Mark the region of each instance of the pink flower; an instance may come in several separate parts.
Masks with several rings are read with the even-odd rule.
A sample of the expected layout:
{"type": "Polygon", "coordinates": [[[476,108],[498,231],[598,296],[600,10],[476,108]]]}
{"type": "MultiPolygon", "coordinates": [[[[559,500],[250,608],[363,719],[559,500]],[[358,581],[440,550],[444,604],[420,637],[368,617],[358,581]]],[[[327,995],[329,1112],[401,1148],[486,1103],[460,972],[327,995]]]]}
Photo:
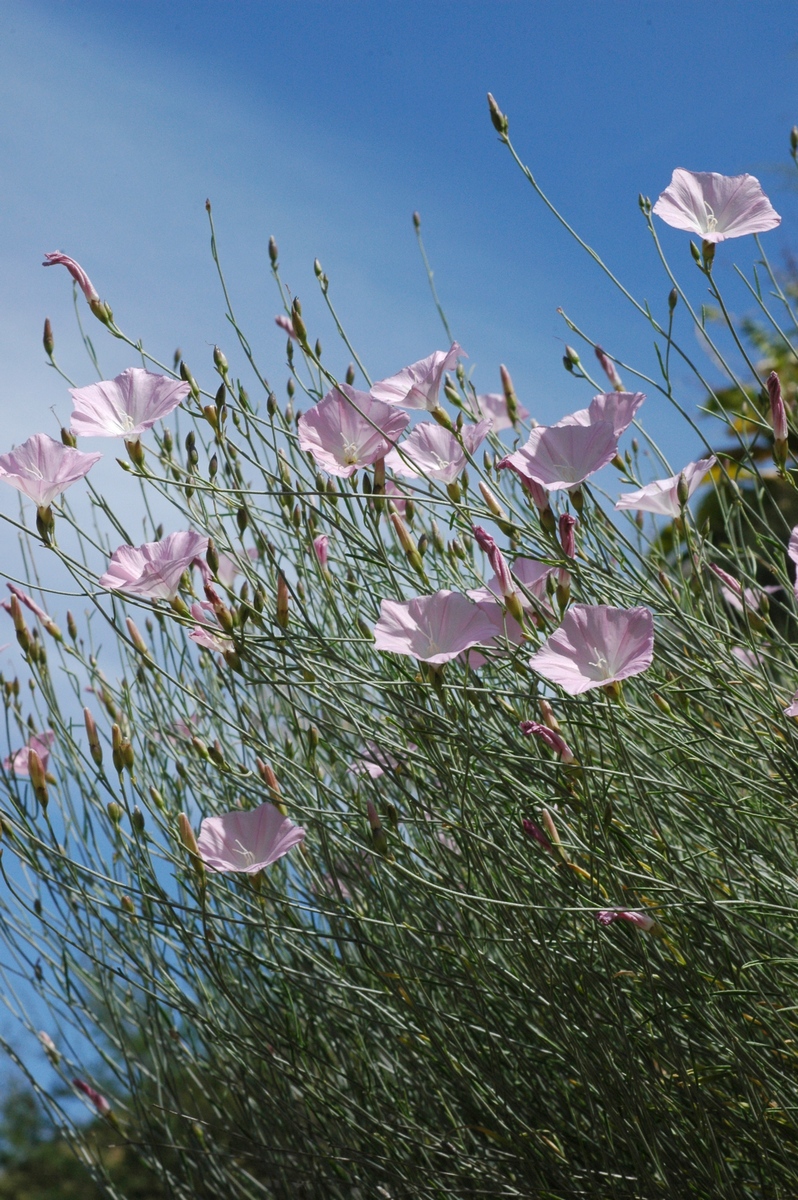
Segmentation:
{"type": "Polygon", "coordinates": [[[252,811],[236,810],[215,817],[208,817],[202,820],[198,842],[199,854],[206,866],[216,872],[239,872],[254,874],[275,862],[305,839],[305,830],[286,817],[271,803],[264,803],[252,811]]]}
{"type": "MultiPolygon", "coordinates": [[[[395,772],[400,765],[397,759],[386,750],[372,741],[367,741],[362,758],[358,761],[350,765],[349,770],[354,774],[367,774],[372,780],[380,777],[387,771],[395,772]]],[[[407,749],[411,752],[417,749],[416,744],[408,743],[407,749]]]]}
{"type": "Polygon", "coordinates": [[[622,494],[614,507],[619,510],[635,509],[642,510],[675,518],[682,512],[678,492],[681,477],[685,481],[688,497],[694,493],[717,461],[714,455],[707,458],[690,463],[678,474],[662,480],[656,480],[640,489],[632,492],[622,494]]]}
{"type": "Polygon", "coordinates": [[[329,474],[349,479],[359,468],[370,465],[384,457],[406,427],[409,417],[365,393],[344,384],[328,393],[321,402],[303,414],[298,421],[299,446],[302,450],[311,453],[319,466],[329,474]]]}
{"type": "Polygon", "coordinates": [[[550,853],[553,853],[553,846],[549,838],[537,824],[529,819],[523,818],[521,822],[523,832],[529,837],[534,840],[543,848],[550,853]]]}
{"type": "Polygon", "coordinates": [[[620,919],[628,922],[645,932],[651,931],[657,923],[653,918],[644,913],[638,911],[622,909],[599,910],[595,915],[598,923],[605,927],[620,919]]]}
{"type": "Polygon", "coordinates": [[[327,535],[321,534],[313,540],[313,548],[317,559],[322,569],[326,569],[328,560],[328,551],[329,539],[327,535]]]}
{"type": "Polygon", "coordinates": [[[4,759],[3,764],[4,770],[20,777],[29,775],[29,756],[31,751],[35,752],[41,761],[43,770],[47,771],[50,754],[50,749],[55,740],[55,733],[49,729],[40,734],[33,734],[25,746],[4,759]]]}
{"type": "Polygon", "coordinates": [[[645,671],[651,664],[653,657],[653,619],[650,611],[643,607],[623,609],[606,605],[578,605],[570,609],[557,629],[529,662],[533,669],[551,682],[560,686],[571,696],[621,680],[645,671]]]}
{"type": "MultiPolygon", "coordinates": [[[[231,588],[236,578],[241,572],[242,568],[236,558],[227,554],[221,554],[217,574],[217,578],[220,584],[226,587],[231,588]]],[[[254,562],[259,558],[257,548],[251,547],[245,551],[245,557],[254,562]]],[[[203,557],[197,560],[200,566],[206,562],[203,557]]]]}
{"type": "Polygon", "coordinates": [[[405,516],[406,512],[408,498],[405,492],[392,480],[387,480],[385,484],[385,496],[390,499],[400,516],[405,516]]]}
{"type": "Polygon", "coordinates": [[[480,526],[472,526],[473,535],[477,543],[487,556],[494,573],[494,578],[502,597],[506,598],[517,591],[509,569],[507,562],[492,536],[480,526]]]}
{"type": "Polygon", "coordinates": [[[208,616],[200,604],[194,604],[191,608],[191,613],[194,619],[202,624],[195,627],[189,634],[189,638],[202,648],[214,653],[225,655],[233,649],[232,639],[222,631],[221,627],[217,625],[211,628],[207,628],[208,616]]]}
{"type": "Polygon", "coordinates": [[[45,261],[42,266],[64,265],[81,288],[87,301],[90,305],[99,301],[99,296],[83,268],[73,259],[61,252],[45,253],[45,261]]]}
{"type": "Polygon", "coordinates": [[[592,400],[588,409],[579,410],[561,419],[554,427],[577,424],[585,426],[594,425],[602,421],[610,421],[617,439],[626,431],[646,397],[644,393],[610,392],[597,394],[592,400]]]}
{"type": "MultiPolygon", "coordinates": [[[[468,593],[473,598],[480,594],[477,603],[492,627],[492,637],[480,641],[478,648],[471,649],[467,658],[468,666],[474,670],[478,670],[488,662],[510,652],[511,647],[521,645],[524,639],[524,633],[517,619],[502,608],[492,593],[488,601],[481,598],[481,593],[488,589],[468,593]]],[[[523,601],[523,597],[519,592],[516,599],[523,601]]],[[[461,658],[466,662],[466,655],[462,653],[461,658]]]]}
{"type": "Polygon", "coordinates": [[[476,425],[466,425],[461,430],[462,446],[454,434],[434,422],[423,422],[417,425],[405,441],[386,456],[386,467],[403,476],[414,478],[420,475],[449,484],[455,481],[466,465],[466,450],[472,455],[490,430],[490,419],[484,419],[476,425]]]}
{"type": "Polygon", "coordinates": [[[71,432],[80,437],[123,437],[132,441],[172,412],[191,391],[188,383],[134,367],[128,369],[111,381],[102,381],[83,388],[69,389],[75,406],[71,418],[71,432]]]}
{"type": "Polygon", "coordinates": [[[780,591],[779,585],[768,585],[761,589],[745,587],[737,580],[721,568],[714,564],[709,564],[709,568],[721,582],[721,593],[725,601],[736,611],[742,614],[747,613],[756,614],[762,606],[767,595],[780,591]]]}
{"type": "MultiPolygon", "coordinates": [[[[550,611],[548,602],[547,581],[554,568],[532,559],[518,558],[511,564],[512,577],[531,595],[540,602],[540,606],[550,611]]],[[[501,582],[495,576],[480,589],[469,590],[468,594],[471,599],[478,603],[496,602],[502,598],[501,582]]],[[[522,605],[527,608],[531,607],[531,602],[519,588],[517,594],[522,605]]]]}
{"type": "Polygon", "coordinates": [[[678,167],[673,172],[671,183],[660,196],[652,211],[671,226],[696,234],[705,242],[715,243],[734,237],[767,231],[780,224],[781,218],[774,210],[755,177],[745,174],[731,177],[712,172],[692,172],[678,167]]]}
{"type": "MultiPolygon", "coordinates": [[[[8,582],[6,586],[19,601],[23,604],[45,625],[53,623],[51,617],[26,593],[21,589],[12,583],[8,582]]],[[[10,611],[10,606],[3,601],[3,607],[10,611]]]]}
{"type": "Polygon", "coordinates": [[[539,483],[526,474],[519,462],[513,461],[519,456],[513,455],[500,460],[497,465],[499,469],[509,468],[520,480],[524,488],[530,496],[535,506],[542,513],[550,508],[549,496],[545,488],[539,483]]]}
{"type": "Polygon", "coordinates": [[[374,630],[376,649],[414,657],[420,661],[439,664],[450,661],[469,648],[492,638],[495,634],[494,624],[484,610],[460,593],[444,590],[431,595],[416,597],[404,602],[382,600],[380,616],[374,630]]]}
{"type": "Polygon", "coordinates": [[[57,496],[86,475],[102,456],[98,453],[85,453],[56,441],[45,434],[40,433],[34,435],[9,453],[0,456],[0,478],[26,495],[40,508],[47,508],[57,496]]]}
{"type": "Polygon", "coordinates": [[[531,721],[523,721],[519,726],[521,732],[526,736],[536,736],[560,757],[563,763],[567,765],[573,762],[575,756],[560,734],[552,730],[546,725],[531,721]]]}
{"type": "Polygon", "coordinates": [[[611,461],[617,452],[617,436],[610,421],[598,421],[592,424],[564,423],[549,427],[539,426],[531,430],[528,441],[522,448],[501,461],[498,467],[511,467],[523,477],[530,479],[549,491],[573,488],[611,461]]]}
{"type": "MultiPolygon", "coordinates": [[[[513,427],[513,423],[509,416],[506,397],[502,392],[476,395],[477,416],[491,420],[493,432],[498,432],[513,427]]],[[[517,409],[517,420],[524,420],[530,416],[529,410],[518,404],[517,409]]]]}
{"type": "Polygon", "coordinates": [[[596,344],[595,349],[596,357],[616,392],[622,391],[622,382],[614,363],[600,346],[596,344]]]}
{"type": "Polygon", "coordinates": [[[439,388],[445,372],[455,367],[458,357],[465,356],[460,346],[454,341],[448,352],[439,351],[405,368],[397,374],[374,384],[371,389],[371,395],[377,400],[393,405],[400,405],[406,408],[432,411],[438,407],[439,388]]]}
{"type": "Polygon", "coordinates": [[[798,717],[798,691],[796,691],[791,701],[789,706],[784,709],[785,715],[792,717],[798,717]]]}
{"type": "Polygon", "coordinates": [[[275,324],[286,332],[290,338],[297,340],[297,336],[292,321],[282,313],[274,318],[275,324]]]}
{"type": "Polygon", "coordinates": [[[107,1099],[82,1079],[76,1078],[72,1080],[73,1085],[87,1097],[95,1107],[99,1115],[106,1116],[111,1112],[111,1106],[107,1099]]]}
{"type": "Polygon", "coordinates": [[[118,590],[155,600],[171,600],[176,596],[181,577],[195,558],[208,552],[208,537],[189,531],[180,531],[168,535],[159,542],[146,543],[138,547],[122,545],[113,554],[107,571],[98,581],[100,586],[110,590],[118,590]]]}

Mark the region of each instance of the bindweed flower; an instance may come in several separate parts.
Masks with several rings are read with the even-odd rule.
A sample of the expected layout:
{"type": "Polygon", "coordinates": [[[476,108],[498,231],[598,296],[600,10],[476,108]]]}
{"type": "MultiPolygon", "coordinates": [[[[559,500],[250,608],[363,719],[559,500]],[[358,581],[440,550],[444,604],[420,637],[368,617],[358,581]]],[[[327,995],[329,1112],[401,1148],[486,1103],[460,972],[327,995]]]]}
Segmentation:
{"type": "Polygon", "coordinates": [[[73,1086],[85,1095],[91,1102],[100,1116],[108,1116],[111,1112],[111,1106],[108,1100],[90,1085],[81,1079],[76,1078],[72,1080],[73,1086]]]}
{"type": "Polygon", "coordinates": [[[69,389],[74,405],[71,417],[71,433],[83,437],[121,437],[134,442],[148,429],[171,413],[191,391],[188,383],[134,367],[126,370],[112,380],[95,383],[83,388],[69,389]]]}
{"type": "Polygon", "coordinates": [[[757,614],[766,600],[766,596],[780,590],[779,585],[769,585],[761,589],[757,588],[745,587],[731,575],[715,564],[709,564],[709,568],[721,583],[721,593],[725,601],[736,611],[742,614],[747,612],[753,615],[757,614]]]}
{"type": "Polygon", "coordinates": [[[80,287],[88,303],[93,306],[99,302],[100,298],[84,269],[75,260],[61,252],[45,253],[45,261],[42,266],[64,265],[80,287]]]}
{"type": "MultiPolygon", "coordinates": [[[[546,612],[552,612],[548,601],[547,582],[554,569],[546,564],[533,559],[517,558],[511,565],[512,578],[526,590],[546,612]]],[[[469,590],[468,596],[476,602],[482,604],[501,600],[502,596],[501,583],[495,575],[489,582],[478,589],[469,590]]],[[[526,608],[535,607],[529,599],[519,587],[517,594],[522,605],[526,608]]]]}
{"type": "Polygon", "coordinates": [[[146,543],[138,547],[120,546],[113,554],[107,570],[99,579],[99,585],[109,590],[117,590],[155,600],[170,600],[175,598],[182,575],[196,558],[205,554],[208,547],[208,537],[191,531],[180,531],[168,535],[159,542],[146,543]]]}
{"type": "Polygon", "coordinates": [[[591,424],[563,423],[550,427],[538,426],[532,430],[525,445],[499,462],[499,468],[511,467],[523,477],[533,480],[548,491],[574,488],[611,461],[617,452],[618,437],[611,421],[601,420],[591,424]]]}
{"type": "Polygon", "coordinates": [[[492,536],[481,526],[473,526],[472,531],[475,541],[485,553],[494,572],[494,578],[502,597],[506,599],[516,593],[516,588],[506,560],[492,536]]]}
{"type": "Polygon", "coordinates": [[[575,756],[561,735],[553,730],[547,725],[531,721],[522,721],[519,726],[521,732],[526,736],[534,736],[538,738],[560,757],[564,764],[568,765],[574,762],[575,756]]]}
{"type": "Polygon", "coordinates": [[[646,398],[644,393],[637,392],[633,393],[619,391],[598,394],[593,398],[589,407],[570,414],[555,423],[555,428],[570,425],[590,426],[608,420],[612,425],[616,438],[620,438],[632,422],[638,410],[646,398]]]}
{"type": "Polygon", "coordinates": [[[404,602],[385,600],[381,602],[380,616],[374,628],[375,645],[378,650],[410,656],[424,662],[440,664],[450,661],[467,649],[493,638],[496,632],[494,623],[486,613],[463,594],[447,590],[442,590],[434,594],[416,597],[404,602]]]}
{"type": "Polygon", "coordinates": [[[454,368],[458,358],[465,355],[460,346],[454,341],[448,352],[437,351],[425,358],[405,368],[395,375],[378,382],[371,387],[370,394],[376,400],[392,405],[399,405],[406,408],[433,411],[439,406],[438,398],[440,386],[445,372],[454,368]]]}
{"type": "Polygon", "coordinates": [[[645,671],[653,660],[653,619],[650,610],[644,607],[624,609],[606,605],[589,605],[577,604],[570,609],[557,629],[530,661],[532,669],[573,696],[617,682],[645,671]]]}
{"type": "Polygon", "coordinates": [[[196,603],[191,606],[191,614],[195,621],[200,622],[189,634],[189,638],[202,648],[212,652],[227,655],[233,650],[233,641],[223,630],[221,626],[212,626],[208,629],[208,613],[205,609],[214,607],[213,606],[196,603]]]}
{"type": "Polygon", "coordinates": [[[203,819],[197,844],[199,856],[209,869],[218,872],[238,872],[253,874],[267,867],[289,852],[292,848],[304,840],[306,831],[281,813],[273,804],[267,802],[252,811],[236,810],[217,816],[203,819]]]}
{"type": "MultiPolygon", "coordinates": [[[[494,630],[491,638],[482,640],[476,648],[470,651],[467,658],[468,665],[472,670],[477,670],[484,666],[487,662],[510,652],[513,647],[521,645],[524,639],[524,632],[520,623],[512,614],[508,605],[506,610],[491,593],[489,601],[481,598],[476,601],[494,630]]],[[[465,662],[466,654],[460,656],[465,662]]],[[[515,600],[522,599],[519,593],[515,600]]],[[[468,593],[473,597],[476,593],[468,593]]],[[[532,624],[536,620],[533,615],[532,624]]]]}
{"type": "Polygon", "coordinates": [[[30,776],[30,754],[32,750],[38,757],[42,770],[46,773],[50,755],[50,750],[55,741],[55,733],[49,729],[41,733],[32,735],[27,744],[23,747],[4,759],[3,764],[4,770],[18,777],[30,776]]]}
{"type": "Polygon", "coordinates": [[[595,345],[595,351],[596,357],[615,391],[622,392],[622,382],[614,362],[599,345],[595,345]]]}
{"type": "Polygon", "coordinates": [[[414,478],[422,475],[447,484],[453,484],[466,466],[466,449],[472,456],[490,429],[490,421],[486,419],[475,425],[466,425],[461,430],[462,446],[454,434],[439,425],[428,422],[419,423],[405,441],[386,456],[386,467],[403,476],[414,478]]]}
{"type": "MultiPolygon", "coordinates": [[[[476,415],[481,419],[490,419],[493,431],[497,433],[509,428],[513,428],[514,423],[508,411],[507,397],[502,392],[476,395],[476,415]]],[[[521,405],[517,405],[516,412],[516,420],[526,420],[530,415],[529,411],[521,405]]]]}
{"type": "Polygon", "coordinates": [[[605,928],[619,919],[628,922],[645,932],[650,932],[657,924],[654,918],[642,912],[624,909],[611,909],[598,911],[595,915],[597,922],[605,928]]]}
{"type": "Polygon", "coordinates": [[[767,231],[779,225],[782,218],[776,213],[755,177],[747,174],[729,177],[713,172],[694,172],[677,167],[673,172],[671,181],[651,210],[670,226],[696,234],[705,242],[718,243],[730,238],[767,231]]]}
{"type": "Polygon", "coordinates": [[[680,515],[682,506],[679,494],[680,480],[684,480],[688,499],[695,492],[717,461],[715,455],[690,463],[678,474],[661,480],[657,480],[635,491],[622,494],[614,507],[618,510],[641,510],[675,518],[680,515]]]}
{"type": "Polygon", "coordinates": [[[553,854],[554,850],[552,843],[540,827],[534,822],[527,818],[522,818],[521,824],[524,833],[530,838],[535,841],[546,851],[553,854]]]}
{"type": "Polygon", "coordinates": [[[85,476],[102,456],[98,453],[85,453],[56,441],[45,434],[40,433],[32,436],[25,442],[10,452],[0,456],[0,478],[23,493],[36,504],[39,509],[46,509],[56,497],[85,476]]]}
{"type": "Polygon", "coordinates": [[[328,561],[328,551],[329,539],[327,535],[322,534],[313,539],[313,549],[320,566],[322,570],[326,570],[328,561]]]}
{"type": "Polygon", "coordinates": [[[297,425],[300,449],[311,454],[319,466],[329,474],[345,478],[351,477],[359,468],[368,466],[385,456],[408,424],[409,416],[370,396],[345,384],[332,390],[316,405],[299,418],[297,425]]]}
{"type": "Polygon", "coordinates": [[[798,717],[798,691],[796,691],[791,700],[790,704],[783,710],[786,715],[792,717],[798,717]]]}
{"type": "Polygon", "coordinates": [[[275,324],[279,327],[292,339],[297,340],[297,334],[293,324],[290,318],[283,314],[275,316],[275,324]]]}

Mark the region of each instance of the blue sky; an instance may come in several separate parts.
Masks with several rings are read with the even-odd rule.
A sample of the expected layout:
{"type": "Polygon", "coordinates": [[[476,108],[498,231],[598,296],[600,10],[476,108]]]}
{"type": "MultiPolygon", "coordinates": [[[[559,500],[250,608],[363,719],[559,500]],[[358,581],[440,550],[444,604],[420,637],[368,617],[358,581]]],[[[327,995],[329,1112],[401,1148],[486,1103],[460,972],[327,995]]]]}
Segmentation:
{"type": "MultiPolygon", "coordinates": [[[[265,254],[269,234],[278,238],[285,281],[300,295],[312,334],[321,333],[330,362],[342,372],[347,358],[321,319],[312,265],[318,255],[347,328],[375,378],[446,345],[415,247],[410,214],[418,208],[441,296],[480,391],[496,389],[500,361],[509,364],[521,401],[544,423],[585,404],[590,394],[561,369],[565,329],[555,311],[559,305],[615,354],[653,369],[648,331],[543,208],[497,141],[486,114],[485,93],[490,88],[509,115],[514,142],[554,200],[634,291],[663,313],[668,289],[636,205],[639,191],[656,197],[676,167],[758,175],[785,222],[767,241],[773,258],[797,248],[795,171],[787,153],[789,129],[798,119],[798,36],[794,4],[779,0],[647,3],[640,0],[399,0],[307,0],[286,2],[6,0],[0,20],[0,358],[3,364],[2,450],[42,428],[54,433],[70,412],[64,384],[45,365],[40,341],[43,318],[52,317],[61,364],[82,384],[92,378],[76,337],[66,272],[40,269],[42,252],[61,249],[81,260],[121,325],[167,361],[178,344],[201,382],[212,383],[211,349],[219,341],[240,369],[210,259],[204,201],[211,197],[227,276],[245,329],[273,386],[285,382],[284,340],[271,321],[278,308],[265,254]]],[[[659,400],[652,400],[640,416],[676,458],[696,449],[659,400]]],[[[716,271],[739,313],[747,304],[733,282],[731,261],[750,262],[756,247],[749,239],[719,248],[716,271]]],[[[700,284],[683,234],[664,228],[663,241],[700,303],[700,284]]],[[[91,328],[107,376],[132,364],[132,358],[91,328]]],[[[4,488],[0,512],[16,513],[16,497],[4,488]]],[[[682,398],[690,405],[700,397],[685,377],[682,398]]],[[[117,479],[111,452],[99,482],[117,479]]],[[[8,533],[0,532],[6,564],[14,561],[8,533]]]]}

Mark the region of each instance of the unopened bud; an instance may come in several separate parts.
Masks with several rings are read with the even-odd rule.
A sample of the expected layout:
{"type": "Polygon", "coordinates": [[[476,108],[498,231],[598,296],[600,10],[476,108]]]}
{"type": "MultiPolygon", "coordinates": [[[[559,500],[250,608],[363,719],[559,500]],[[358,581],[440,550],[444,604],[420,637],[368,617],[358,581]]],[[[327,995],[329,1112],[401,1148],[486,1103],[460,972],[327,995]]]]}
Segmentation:
{"type": "Polygon", "coordinates": [[[282,573],[279,572],[277,582],[276,617],[277,622],[281,629],[285,630],[289,622],[289,592],[287,583],[282,573]]]}
{"type": "Polygon", "coordinates": [[[96,765],[101,766],[103,759],[103,754],[102,747],[94,718],[91,712],[88,708],[84,708],[84,719],[91,756],[96,765]]]}
{"type": "Polygon", "coordinates": [[[66,427],[62,427],[60,431],[61,442],[65,446],[75,448],[77,444],[76,436],[68,429],[66,427]]]}
{"type": "Polygon", "coordinates": [[[350,386],[354,384],[356,375],[354,364],[350,363],[347,369],[345,378],[345,382],[350,386]]]}
{"type": "Polygon", "coordinates": [[[421,229],[421,219],[419,211],[414,211],[412,215],[412,219],[414,227],[417,232],[421,229]]]}
{"type": "Polygon", "coordinates": [[[229,364],[224,354],[218,346],[214,346],[213,355],[213,359],[214,365],[218,372],[223,376],[227,374],[229,370],[229,364]]]}
{"type": "Polygon", "coordinates": [[[132,642],[141,655],[148,659],[150,658],[150,652],[137,626],[131,617],[126,617],[126,625],[132,642]]]}
{"type": "Polygon", "coordinates": [[[36,750],[29,748],[28,753],[28,766],[29,776],[34,793],[42,808],[46,808],[49,800],[49,796],[44,765],[36,750]]]}
{"type": "Polygon", "coordinates": [[[209,538],[208,544],[208,548],[206,552],[206,560],[208,567],[213,575],[217,575],[220,563],[218,551],[213,540],[209,538]]]}
{"type": "Polygon", "coordinates": [[[367,816],[371,834],[372,844],[377,853],[384,856],[387,854],[388,846],[387,836],[383,828],[375,806],[371,800],[367,800],[367,816]]]}
{"type": "Polygon", "coordinates": [[[48,357],[52,358],[54,350],[54,340],[51,322],[49,318],[46,318],[44,323],[43,340],[43,346],[48,357]]]}
{"type": "Polygon", "coordinates": [[[143,833],[145,828],[145,819],[142,810],[137,806],[135,806],[131,818],[131,823],[135,832],[139,834],[143,833]]]}
{"type": "Polygon", "coordinates": [[[563,357],[563,364],[568,371],[572,372],[574,368],[580,365],[580,358],[577,351],[572,347],[566,344],[565,349],[565,353],[563,357]]]}
{"type": "Polygon", "coordinates": [[[115,721],[112,726],[112,758],[114,767],[121,776],[125,764],[122,751],[123,747],[123,740],[120,727],[115,721]]]}
{"type": "Polygon", "coordinates": [[[509,124],[507,116],[500,109],[492,94],[488,91],[487,95],[490,117],[495,130],[499,133],[502,138],[506,139],[508,135],[509,124]]]}
{"type": "Polygon", "coordinates": [[[676,287],[673,287],[670,292],[668,298],[668,304],[671,315],[672,314],[678,302],[678,292],[676,287]]]}
{"type": "Polygon", "coordinates": [[[500,364],[500,375],[507,408],[508,417],[515,427],[518,419],[518,403],[512,379],[506,365],[500,364]]]}
{"type": "Polygon", "coordinates": [[[190,822],[186,814],[181,812],[178,816],[178,831],[181,842],[188,853],[194,870],[200,882],[203,883],[205,878],[205,868],[199,853],[197,840],[190,822]]]}
{"type": "Polygon", "coordinates": [[[561,729],[550,703],[546,700],[541,698],[539,701],[539,708],[543,723],[551,730],[556,733],[560,733],[561,729]]]}
{"type": "Polygon", "coordinates": [[[107,805],[107,812],[110,819],[116,827],[120,824],[123,814],[123,809],[116,801],[110,801],[107,805]]]}
{"type": "Polygon", "coordinates": [[[276,268],[278,261],[278,247],[275,239],[272,235],[269,239],[268,250],[270,260],[272,268],[276,268]]]}
{"type": "Polygon", "coordinates": [[[134,915],[136,910],[133,902],[129,896],[123,895],[120,902],[122,908],[128,915],[134,915]]]}
{"type": "Polygon", "coordinates": [[[301,306],[299,300],[295,297],[292,304],[291,320],[296,336],[300,343],[307,344],[307,330],[301,314],[301,306]]]}
{"type": "Polygon", "coordinates": [[[596,357],[610,382],[614,390],[619,392],[623,390],[623,385],[615,364],[612,360],[600,346],[596,344],[595,349],[596,357]]]}
{"type": "Polygon", "coordinates": [[[679,475],[677,483],[677,497],[680,507],[684,508],[689,499],[689,484],[683,471],[679,475]]]}
{"type": "Polygon", "coordinates": [[[44,1031],[39,1031],[38,1036],[39,1040],[49,1059],[53,1066],[57,1066],[61,1059],[61,1055],[51,1037],[44,1031]]]}

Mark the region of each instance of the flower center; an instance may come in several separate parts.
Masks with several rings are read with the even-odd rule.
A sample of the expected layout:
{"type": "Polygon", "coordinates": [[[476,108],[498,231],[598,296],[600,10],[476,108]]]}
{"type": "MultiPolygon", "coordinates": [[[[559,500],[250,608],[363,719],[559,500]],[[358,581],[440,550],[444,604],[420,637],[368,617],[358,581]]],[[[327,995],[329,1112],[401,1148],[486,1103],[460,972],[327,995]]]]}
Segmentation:
{"type": "Polygon", "coordinates": [[[345,465],[353,465],[357,463],[359,454],[359,447],[357,443],[353,441],[346,442],[342,434],[343,447],[342,452],[343,460],[345,465]]]}
{"type": "Polygon", "coordinates": [[[717,219],[712,208],[706,200],[704,200],[706,228],[706,232],[711,233],[715,232],[717,228],[717,219]]]}
{"type": "Polygon", "coordinates": [[[255,862],[254,854],[241,843],[238,839],[233,848],[234,853],[240,856],[244,861],[244,866],[250,866],[255,862]]]}
{"type": "Polygon", "coordinates": [[[589,661],[589,666],[595,668],[599,676],[606,679],[610,677],[612,673],[608,659],[598,651],[596,651],[596,659],[589,661]]]}

